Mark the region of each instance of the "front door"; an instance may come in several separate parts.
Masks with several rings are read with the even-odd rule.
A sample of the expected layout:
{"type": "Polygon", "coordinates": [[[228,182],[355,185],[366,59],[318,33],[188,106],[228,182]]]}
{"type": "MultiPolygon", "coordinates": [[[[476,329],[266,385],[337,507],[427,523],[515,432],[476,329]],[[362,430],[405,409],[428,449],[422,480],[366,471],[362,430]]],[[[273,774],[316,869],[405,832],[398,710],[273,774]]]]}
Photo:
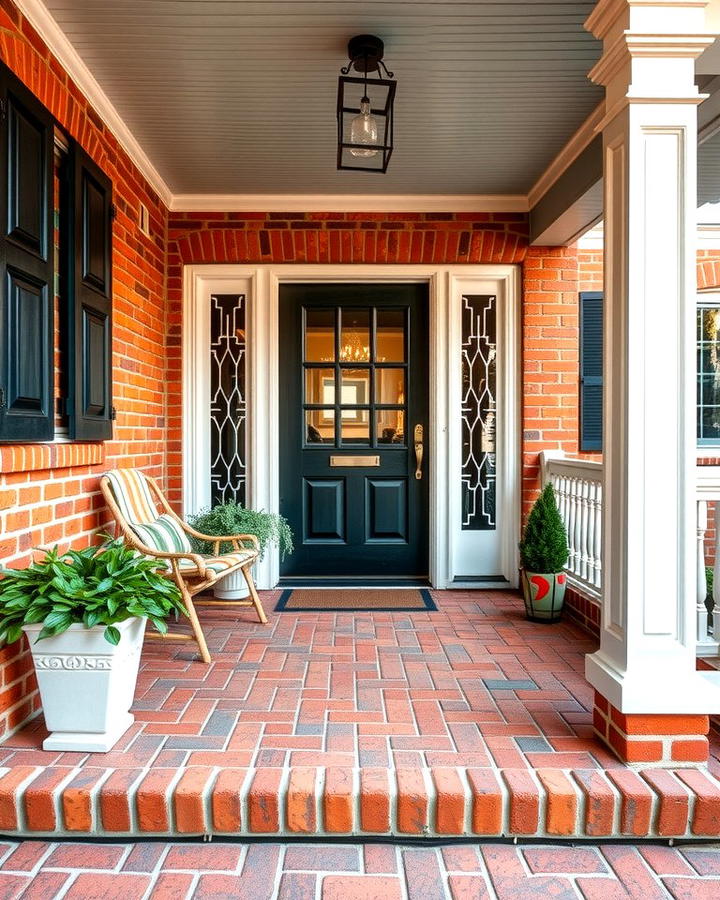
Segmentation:
{"type": "Polygon", "coordinates": [[[296,551],[281,564],[281,577],[317,581],[350,579],[372,583],[382,580],[428,579],[428,285],[288,284],[280,287],[280,512],[288,519],[295,535],[296,551]]]}

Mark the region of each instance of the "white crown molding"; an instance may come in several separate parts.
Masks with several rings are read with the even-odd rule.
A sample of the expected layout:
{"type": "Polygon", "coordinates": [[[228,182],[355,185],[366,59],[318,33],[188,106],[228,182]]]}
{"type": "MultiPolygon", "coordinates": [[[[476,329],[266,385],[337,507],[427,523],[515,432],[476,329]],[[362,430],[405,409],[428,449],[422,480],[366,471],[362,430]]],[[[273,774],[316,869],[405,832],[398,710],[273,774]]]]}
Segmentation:
{"type": "Polygon", "coordinates": [[[586,148],[598,133],[598,127],[605,115],[605,102],[603,99],[574,134],[531,188],[528,194],[528,209],[532,208],[586,148]]]}
{"type": "Polygon", "coordinates": [[[211,194],[178,194],[173,196],[170,205],[170,211],[195,212],[200,211],[239,212],[409,212],[527,212],[529,208],[526,195],[402,194],[362,195],[340,194],[250,194],[233,195],[211,194]]]}
{"type": "Polygon", "coordinates": [[[87,66],[41,0],[14,0],[15,4],[23,15],[38,32],[50,50],[128,154],[134,163],[165,205],[169,207],[172,201],[172,192],[124,121],[87,66]]]}

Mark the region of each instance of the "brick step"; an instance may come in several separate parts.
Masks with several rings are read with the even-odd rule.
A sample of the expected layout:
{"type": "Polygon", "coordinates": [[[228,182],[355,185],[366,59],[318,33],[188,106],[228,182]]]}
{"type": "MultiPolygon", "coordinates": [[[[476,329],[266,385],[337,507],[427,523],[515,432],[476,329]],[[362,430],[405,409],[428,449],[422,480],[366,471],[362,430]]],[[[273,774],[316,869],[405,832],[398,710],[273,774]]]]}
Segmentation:
{"type": "Polygon", "coordinates": [[[471,836],[500,837],[598,838],[602,837],[713,838],[720,836],[720,782],[704,769],[562,769],[422,768],[230,768],[206,767],[123,769],[24,766],[0,770],[0,832],[7,835],[184,836],[197,835],[362,836],[453,837],[471,836]]]}

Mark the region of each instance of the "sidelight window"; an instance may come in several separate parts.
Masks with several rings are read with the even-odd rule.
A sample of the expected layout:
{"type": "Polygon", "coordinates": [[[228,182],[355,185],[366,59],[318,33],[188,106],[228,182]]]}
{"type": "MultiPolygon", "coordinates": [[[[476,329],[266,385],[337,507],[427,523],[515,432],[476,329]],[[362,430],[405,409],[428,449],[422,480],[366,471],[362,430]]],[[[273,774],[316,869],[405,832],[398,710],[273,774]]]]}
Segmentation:
{"type": "Polygon", "coordinates": [[[497,345],[496,296],[462,295],[462,529],[474,531],[496,529],[496,407],[497,345]]]}

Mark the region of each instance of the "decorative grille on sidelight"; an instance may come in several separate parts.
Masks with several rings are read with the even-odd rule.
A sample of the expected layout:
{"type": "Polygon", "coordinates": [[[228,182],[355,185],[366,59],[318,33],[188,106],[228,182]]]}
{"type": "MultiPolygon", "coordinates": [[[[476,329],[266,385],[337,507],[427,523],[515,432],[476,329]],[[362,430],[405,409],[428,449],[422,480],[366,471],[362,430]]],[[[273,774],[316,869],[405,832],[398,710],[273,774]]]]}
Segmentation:
{"type": "Polygon", "coordinates": [[[234,500],[244,505],[246,496],[245,443],[246,410],[245,387],[245,313],[246,295],[212,295],[211,300],[211,398],[210,421],[211,443],[211,500],[213,504],[234,500]]]}
{"type": "Polygon", "coordinates": [[[496,523],[496,297],[485,295],[462,295],[462,530],[495,530],[496,523]]]}

